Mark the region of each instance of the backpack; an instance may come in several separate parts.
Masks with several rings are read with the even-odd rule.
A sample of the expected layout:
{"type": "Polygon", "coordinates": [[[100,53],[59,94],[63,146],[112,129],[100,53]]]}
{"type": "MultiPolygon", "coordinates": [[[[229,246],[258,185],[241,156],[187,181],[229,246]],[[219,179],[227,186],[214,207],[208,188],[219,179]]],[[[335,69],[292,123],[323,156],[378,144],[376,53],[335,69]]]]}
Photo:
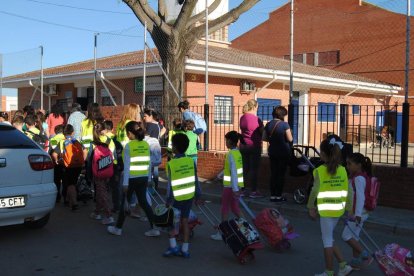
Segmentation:
{"type": "Polygon", "coordinates": [[[44,149],[46,152],[49,147],[49,142],[48,138],[43,132],[38,134],[35,133],[29,130],[27,130],[26,133],[29,133],[31,136],[32,140],[36,143],[43,149],[44,149]]]}
{"type": "Polygon", "coordinates": [[[103,179],[108,179],[112,177],[114,173],[113,162],[113,158],[112,153],[108,147],[102,145],[98,145],[94,148],[93,152],[92,161],[92,174],[94,178],[103,179]]]}
{"type": "Polygon", "coordinates": [[[63,146],[63,150],[61,154],[63,161],[64,166],[68,168],[78,168],[83,167],[83,166],[85,162],[83,154],[83,149],[81,143],[75,139],[67,139],[63,141],[62,140],[63,146]]]}
{"type": "Polygon", "coordinates": [[[207,131],[207,126],[205,121],[203,117],[199,114],[192,111],[186,111],[186,112],[188,115],[187,119],[194,121],[195,125],[195,129],[201,129],[202,131],[202,132],[198,134],[201,134],[207,131]]]}
{"type": "MultiPolygon", "coordinates": [[[[366,180],[365,195],[365,200],[364,207],[367,211],[371,211],[375,209],[377,205],[378,197],[379,195],[380,183],[377,177],[369,177],[368,175],[364,174],[356,175],[358,176],[364,176],[366,180]]],[[[354,192],[356,190],[355,185],[355,176],[352,180],[352,184],[354,192]]],[[[354,200],[355,202],[356,195],[354,195],[354,200]]]]}

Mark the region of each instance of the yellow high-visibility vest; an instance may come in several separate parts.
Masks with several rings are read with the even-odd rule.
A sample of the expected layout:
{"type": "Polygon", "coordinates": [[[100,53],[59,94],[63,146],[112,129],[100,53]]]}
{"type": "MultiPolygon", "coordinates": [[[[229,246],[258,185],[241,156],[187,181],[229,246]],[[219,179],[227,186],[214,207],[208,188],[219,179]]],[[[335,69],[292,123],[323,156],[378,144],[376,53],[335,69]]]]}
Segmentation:
{"type": "Polygon", "coordinates": [[[170,174],[170,178],[173,195],[175,200],[179,201],[188,200],[193,198],[195,194],[195,171],[194,162],[191,157],[183,157],[179,158],[170,160],[167,165],[169,169],[170,174]]]}
{"type": "MultiPolygon", "coordinates": [[[[130,163],[129,174],[132,176],[139,177],[148,176],[150,163],[150,149],[148,143],[144,141],[133,140],[128,143],[129,147],[130,163]]],[[[125,162],[124,152],[123,150],[122,157],[125,162]]]]}
{"type": "Polygon", "coordinates": [[[231,187],[231,175],[230,160],[229,162],[230,155],[232,156],[234,161],[235,161],[237,172],[237,181],[238,185],[240,188],[244,187],[243,170],[243,163],[241,154],[239,150],[230,150],[226,155],[225,163],[224,168],[224,174],[223,183],[224,187],[231,187]]]}
{"type": "Polygon", "coordinates": [[[343,215],[345,211],[346,204],[348,193],[348,179],[346,169],[342,166],[338,167],[335,175],[330,175],[326,165],[323,165],[314,170],[314,177],[317,173],[319,177],[320,186],[319,191],[317,197],[317,205],[318,211],[321,217],[339,217],[343,215]]]}

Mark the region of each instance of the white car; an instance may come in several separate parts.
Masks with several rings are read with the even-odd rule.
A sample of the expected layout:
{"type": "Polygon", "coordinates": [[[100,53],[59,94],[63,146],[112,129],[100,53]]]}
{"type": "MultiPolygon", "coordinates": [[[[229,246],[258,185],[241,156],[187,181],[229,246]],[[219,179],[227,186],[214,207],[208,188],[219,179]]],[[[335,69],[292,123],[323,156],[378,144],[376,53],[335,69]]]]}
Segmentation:
{"type": "Polygon", "coordinates": [[[57,191],[54,181],[54,176],[53,163],[49,155],[34,142],[23,133],[11,126],[4,124],[0,124],[0,226],[20,224],[25,224],[30,227],[35,228],[39,228],[45,226],[49,219],[51,210],[55,207],[57,191]]]}

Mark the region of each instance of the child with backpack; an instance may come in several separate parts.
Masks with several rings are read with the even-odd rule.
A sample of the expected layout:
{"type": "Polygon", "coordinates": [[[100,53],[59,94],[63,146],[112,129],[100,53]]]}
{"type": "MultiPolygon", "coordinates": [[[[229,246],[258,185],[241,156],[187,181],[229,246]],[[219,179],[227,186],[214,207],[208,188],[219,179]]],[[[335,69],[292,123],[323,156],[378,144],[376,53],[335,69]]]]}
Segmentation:
{"type": "Polygon", "coordinates": [[[167,199],[166,206],[172,206],[180,211],[180,224],[183,230],[184,241],[182,246],[178,246],[176,241],[174,228],[169,232],[169,247],[163,254],[164,257],[175,256],[181,256],[185,258],[190,258],[189,247],[189,240],[190,234],[188,220],[194,197],[197,205],[201,195],[201,191],[198,182],[196,164],[190,157],[185,156],[185,151],[187,150],[189,143],[188,137],[185,134],[179,133],[173,136],[172,143],[173,153],[175,154],[174,158],[169,161],[167,165],[168,173],[168,180],[167,199]]]}
{"type": "Polygon", "coordinates": [[[46,151],[48,150],[48,138],[36,127],[37,117],[34,115],[28,115],[24,120],[26,127],[26,129],[25,134],[31,139],[35,142],[43,149],[46,151]]]}
{"type": "Polygon", "coordinates": [[[66,139],[61,140],[58,146],[54,149],[52,154],[53,158],[58,160],[57,163],[63,165],[62,183],[63,185],[62,194],[65,201],[73,211],[78,210],[76,184],[79,176],[84,165],[83,145],[73,137],[74,133],[74,129],[72,125],[69,124],[64,127],[63,133],[66,139]]]}
{"type": "MultiPolygon", "coordinates": [[[[63,174],[64,168],[62,163],[56,162],[57,160],[55,161],[54,172],[54,182],[57,188],[57,195],[56,202],[60,202],[61,198],[61,189],[63,178],[63,174]]],[[[51,138],[50,141],[49,145],[50,147],[49,152],[53,159],[53,153],[57,146],[58,147],[61,141],[65,140],[65,135],[63,134],[64,126],[65,125],[57,125],[54,130],[56,135],[51,138]]]]}
{"type": "Polygon", "coordinates": [[[96,198],[96,206],[95,211],[91,213],[90,217],[97,220],[101,220],[102,224],[106,225],[114,223],[114,220],[112,216],[108,190],[108,185],[110,180],[113,175],[113,153],[110,149],[110,143],[106,135],[106,130],[103,123],[96,123],[93,128],[93,138],[92,147],[88,162],[91,166],[93,182],[95,186],[96,198]]]}
{"type": "Polygon", "coordinates": [[[114,173],[109,182],[109,185],[111,189],[112,201],[112,212],[118,212],[120,207],[121,195],[120,175],[123,169],[122,158],[122,152],[123,148],[121,143],[117,141],[115,136],[113,132],[113,122],[109,120],[104,120],[104,124],[106,131],[106,135],[111,141],[115,145],[114,156],[114,160],[113,164],[114,168],[114,173]]]}
{"type": "Polygon", "coordinates": [[[122,233],[122,227],[125,220],[125,205],[130,203],[133,193],[135,193],[138,199],[138,203],[144,211],[149,221],[151,229],[145,233],[146,236],[153,237],[160,235],[160,231],[154,228],[152,223],[154,218],[153,211],[147,200],[147,193],[148,177],[150,173],[150,149],[148,143],[144,141],[145,134],[145,130],[141,122],[131,121],[126,124],[125,128],[130,141],[126,144],[123,152],[124,172],[122,183],[124,192],[122,198],[122,202],[117,221],[115,226],[108,226],[107,231],[111,234],[120,236],[122,233]]]}
{"type": "Polygon", "coordinates": [[[339,272],[335,275],[342,276],[350,274],[353,268],[346,263],[338,247],[334,246],[334,241],[333,234],[340,217],[345,213],[345,210],[350,211],[352,198],[349,190],[347,173],[344,167],[340,165],[342,160],[341,149],[343,146],[342,142],[338,141],[334,138],[327,140],[323,140],[320,146],[320,155],[324,164],[320,166],[313,171],[314,179],[314,185],[310,194],[307,206],[309,210],[309,214],[312,219],[317,219],[317,211],[320,216],[320,224],[324,249],[325,265],[325,272],[318,274],[314,274],[320,276],[334,276],[333,264],[334,255],[339,263],[339,272]],[[315,199],[317,202],[317,207],[315,207],[315,199]]]}
{"type": "Polygon", "coordinates": [[[354,221],[348,221],[342,233],[342,238],[352,249],[353,253],[353,257],[350,264],[354,270],[360,270],[364,263],[368,265],[373,261],[368,251],[364,250],[358,241],[359,235],[364,223],[367,219],[369,215],[368,211],[372,210],[369,205],[371,185],[372,169],[371,160],[360,153],[354,153],[347,157],[347,168],[351,178],[350,180],[350,184],[353,190],[353,207],[354,221]]]}
{"type": "MultiPolygon", "coordinates": [[[[222,222],[228,219],[230,209],[236,217],[240,217],[241,214],[239,206],[240,188],[244,188],[243,173],[243,162],[241,154],[237,147],[238,143],[241,138],[241,134],[235,131],[231,131],[225,134],[226,146],[229,150],[226,155],[224,167],[222,201],[221,206],[221,210],[222,222]]],[[[221,232],[218,232],[210,237],[214,240],[222,240],[221,232]]]]}

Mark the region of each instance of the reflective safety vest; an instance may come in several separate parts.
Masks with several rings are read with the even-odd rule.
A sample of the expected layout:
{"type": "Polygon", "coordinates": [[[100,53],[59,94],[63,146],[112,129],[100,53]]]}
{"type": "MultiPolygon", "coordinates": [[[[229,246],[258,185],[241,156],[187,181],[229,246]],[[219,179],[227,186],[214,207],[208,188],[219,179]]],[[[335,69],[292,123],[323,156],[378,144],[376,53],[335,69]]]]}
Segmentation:
{"type": "MultiPolygon", "coordinates": [[[[107,132],[106,137],[110,139],[108,146],[108,147],[111,151],[113,156],[113,162],[116,166],[117,162],[117,160],[115,144],[114,140],[115,136],[113,133],[108,133],[107,132]]],[[[102,141],[102,137],[100,137],[101,141],[106,143],[108,141],[102,141]]]]}
{"type": "Polygon", "coordinates": [[[94,124],[88,119],[84,119],[81,124],[81,130],[82,128],[81,137],[81,142],[83,146],[87,149],[89,149],[90,145],[90,144],[93,140],[93,128],[94,124]]]}
{"type": "Polygon", "coordinates": [[[124,149],[125,147],[125,145],[130,141],[127,135],[126,129],[125,128],[126,124],[130,122],[132,120],[126,120],[124,125],[122,127],[119,125],[117,126],[116,135],[117,141],[119,141],[122,145],[124,149]]]}
{"type": "Polygon", "coordinates": [[[195,171],[194,162],[192,158],[188,157],[180,157],[182,158],[172,159],[168,162],[168,166],[170,174],[170,178],[173,195],[176,201],[180,201],[192,199],[195,194],[195,171]]]}
{"type": "Polygon", "coordinates": [[[226,155],[225,163],[224,168],[224,174],[223,183],[224,187],[231,187],[231,173],[230,160],[230,156],[232,156],[234,161],[235,161],[237,172],[237,182],[239,187],[244,187],[243,170],[243,164],[242,157],[240,152],[237,148],[236,150],[230,150],[226,155]]]}
{"type": "Polygon", "coordinates": [[[330,175],[326,165],[322,165],[314,171],[314,176],[316,176],[316,170],[319,177],[320,186],[319,191],[317,197],[317,206],[319,213],[321,217],[339,217],[344,214],[348,193],[348,180],[346,170],[342,165],[338,167],[335,175],[330,175]]]}
{"type": "Polygon", "coordinates": [[[25,132],[25,133],[29,138],[33,140],[33,138],[34,134],[38,135],[40,134],[40,130],[35,127],[34,127],[30,129],[27,129],[25,132]]]}
{"type": "MultiPolygon", "coordinates": [[[[149,172],[150,162],[150,149],[148,143],[144,141],[133,140],[128,143],[129,147],[130,163],[129,174],[134,177],[143,177],[143,176],[147,177],[149,172]]],[[[122,154],[122,156],[125,163],[124,151],[122,154]]]]}
{"type": "Polygon", "coordinates": [[[52,149],[55,149],[56,147],[60,142],[60,141],[65,140],[65,138],[64,134],[60,133],[58,134],[57,134],[50,139],[50,145],[52,149]]]}

